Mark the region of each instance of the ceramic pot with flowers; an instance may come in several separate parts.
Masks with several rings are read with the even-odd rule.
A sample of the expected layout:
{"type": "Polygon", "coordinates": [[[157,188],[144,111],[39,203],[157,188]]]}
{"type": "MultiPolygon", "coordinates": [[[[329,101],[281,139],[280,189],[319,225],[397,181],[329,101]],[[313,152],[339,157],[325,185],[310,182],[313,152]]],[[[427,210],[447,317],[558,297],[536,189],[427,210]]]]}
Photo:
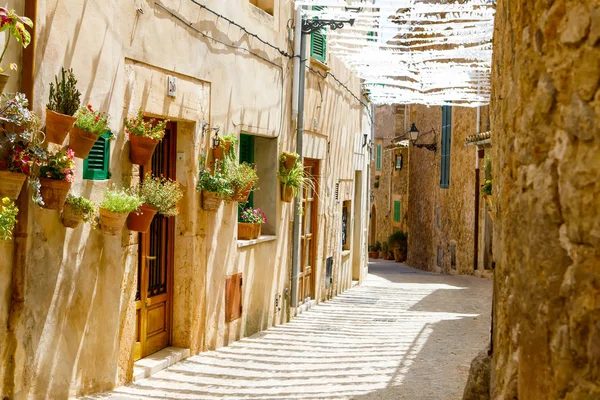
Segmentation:
{"type": "Polygon", "coordinates": [[[0,161],[0,198],[8,197],[9,199],[16,200],[21,191],[25,181],[30,174],[32,169],[35,165],[39,165],[39,161],[36,157],[31,148],[26,148],[21,141],[16,143],[10,143],[7,156],[0,161]]]}
{"type": "Polygon", "coordinates": [[[74,180],[75,169],[74,156],[72,149],[61,150],[48,156],[47,160],[43,162],[40,168],[40,192],[43,203],[42,207],[47,209],[62,210],[64,204],[68,193],[74,180]]]}
{"type": "Polygon", "coordinates": [[[250,207],[243,210],[240,214],[238,225],[238,240],[253,240],[259,238],[261,233],[262,225],[266,223],[267,221],[265,214],[258,208],[255,209],[250,207]]]}
{"type": "Polygon", "coordinates": [[[157,144],[164,138],[166,126],[169,121],[165,120],[159,121],[154,118],[145,118],[144,111],[140,108],[136,116],[125,120],[125,126],[129,136],[130,146],[130,160],[132,164],[147,165],[151,160],[157,144]]]}
{"type": "Polygon", "coordinates": [[[46,141],[53,143],[62,144],[76,121],[75,114],[80,106],[80,97],[81,93],[77,90],[75,77],[72,69],[68,69],[62,68],[60,76],[55,76],[55,82],[50,83],[49,101],[47,105],[46,114],[46,141]]]}
{"type": "Polygon", "coordinates": [[[76,158],[87,158],[92,148],[99,136],[105,133],[108,129],[109,116],[107,114],[93,110],[92,105],[88,103],[87,107],[81,107],[75,115],[76,119],[75,123],[69,134],[69,146],[73,151],[76,158]]]}

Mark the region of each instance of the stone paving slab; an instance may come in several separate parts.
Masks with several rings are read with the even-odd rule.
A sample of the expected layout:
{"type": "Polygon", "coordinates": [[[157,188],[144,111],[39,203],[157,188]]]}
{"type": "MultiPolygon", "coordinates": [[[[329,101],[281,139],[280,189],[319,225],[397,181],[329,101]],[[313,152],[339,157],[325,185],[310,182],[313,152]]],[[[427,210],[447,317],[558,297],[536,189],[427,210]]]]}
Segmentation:
{"type": "Polygon", "coordinates": [[[375,261],[369,264],[370,273],[364,284],[351,289],[332,300],[317,306],[287,324],[278,326],[220,349],[188,358],[152,376],[108,393],[90,396],[85,399],[261,399],[452,400],[461,399],[471,360],[489,341],[492,282],[470,276],[446,276],[422,272],[393,262],[375,261]]]}

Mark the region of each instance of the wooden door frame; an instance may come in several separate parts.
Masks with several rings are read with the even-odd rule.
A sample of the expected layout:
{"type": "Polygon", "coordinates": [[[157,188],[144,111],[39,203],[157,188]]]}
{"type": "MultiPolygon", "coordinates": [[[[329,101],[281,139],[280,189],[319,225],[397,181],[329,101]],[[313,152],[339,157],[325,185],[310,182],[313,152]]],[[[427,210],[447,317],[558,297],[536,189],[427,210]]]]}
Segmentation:
{"type": "MultiPolygon", "coordinates": [[[[141,250],[145,239],[144,235],[149,234],[139,233],[138,234],[138,280],[141,279],[140,286],[140,299],[135,301],[136,307],[136,323],[140,338],[140,342],[134,342],[134,361],[143,358],[151,354],[144,354],[145,350],[145,342],[147,338],[147,323],[142,325],[141,320],[137,315],[138,311],[142,309],[144,297],[148,301],[148,271],[145,258],[143,261],[144,254],[141,250]],[[139,265],[140,262],[144,262],[143,266],[139,265]],[[143,276],[139,276],[140,270],[143,276]]],[[[167,346],[172,343],[173,331],[173,287],[175,255],[175,229],[176,229],[174,217],[172,217],[171,228],[167,230],[167,255],[166,259],[167,265],[171,267],[167,269],[166,279],[167,293],[167,309],[166,324],[168,328],[168,342],[167,346]]],[[[170,161],[168,167],[167,178],[176,179],[177,143],[177,123],[169,121],[166,128],[170,130],[171,147],[168,156],[170,161]]],[[[140,165],[140,180],[142,180],[145,174],[147,169],[151,168],[151,162],[146,165],[140,165]]],[[[149,304],[146,307],[153,305],[149,304]]]]}
{"type": "MultiPolygon", "coordinates": [[[[309,251],[311,255],[311,260],[309,260],[309,264],[311,267],[311,275],[309,281],[309,292],[312,299],[316,299],[316,264],[317,260],[316,249],[316,242],[318,237],[317,233],[318,225],[318,219],[320,188],[320,184],[319,180],[320,176],[320,159],[303,158],[303,164],[304,168],[312,165],[313,169],[312,173],[314,185],[313,198],[311,214],[311,234],[312,236],[309,251]]],[[[303,207],[306,200],[304,197],[304,193],[302,193],[303,207]]],[[[301,262],[305,260],[301,257],[301,262]]],[[[304,249],[300,250],[304,253],[304,249]]],[[[303,226],[304,224],[304,218],[303,220],[303,226]]]]}

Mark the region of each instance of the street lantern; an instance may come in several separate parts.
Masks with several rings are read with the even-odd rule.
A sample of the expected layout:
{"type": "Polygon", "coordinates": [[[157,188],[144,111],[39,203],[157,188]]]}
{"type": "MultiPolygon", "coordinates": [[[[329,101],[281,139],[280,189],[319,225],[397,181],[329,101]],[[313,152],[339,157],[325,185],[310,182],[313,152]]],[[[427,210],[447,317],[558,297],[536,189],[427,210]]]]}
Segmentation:
{"type": "Polygon", "coordinates": [[[416,126],[415,123],[412,123],[412,124],[409,131],[410,139],[413,143],[414,142],[418,139],[419,131],[416,126]]]}
{"type": "Polygon", "coordinates": [[[220,138],[217,131],[215,135],[212,140],[213,142],[213,148],[218,148],[220,145],[220,138]]]}

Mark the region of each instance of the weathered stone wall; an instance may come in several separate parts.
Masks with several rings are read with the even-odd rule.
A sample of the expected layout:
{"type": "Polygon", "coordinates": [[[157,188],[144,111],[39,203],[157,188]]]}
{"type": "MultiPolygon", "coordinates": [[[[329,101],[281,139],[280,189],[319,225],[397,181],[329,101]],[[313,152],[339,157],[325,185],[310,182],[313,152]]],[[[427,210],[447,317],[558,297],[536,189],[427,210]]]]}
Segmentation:
{"type": "Polygon", "coordinates": [[[496,399],[600,399],[600,267],[600,180],[600,89],[600,8],[597,1],[551,1],[499,0],[497,8],[494,42],[492,89],[492,127],[498,154],[494,161],[495,178],[494,187],[498,197],[498,219],[495,232],[496,278],[494,344],[492,375],[492,397],[496,399]]]}

